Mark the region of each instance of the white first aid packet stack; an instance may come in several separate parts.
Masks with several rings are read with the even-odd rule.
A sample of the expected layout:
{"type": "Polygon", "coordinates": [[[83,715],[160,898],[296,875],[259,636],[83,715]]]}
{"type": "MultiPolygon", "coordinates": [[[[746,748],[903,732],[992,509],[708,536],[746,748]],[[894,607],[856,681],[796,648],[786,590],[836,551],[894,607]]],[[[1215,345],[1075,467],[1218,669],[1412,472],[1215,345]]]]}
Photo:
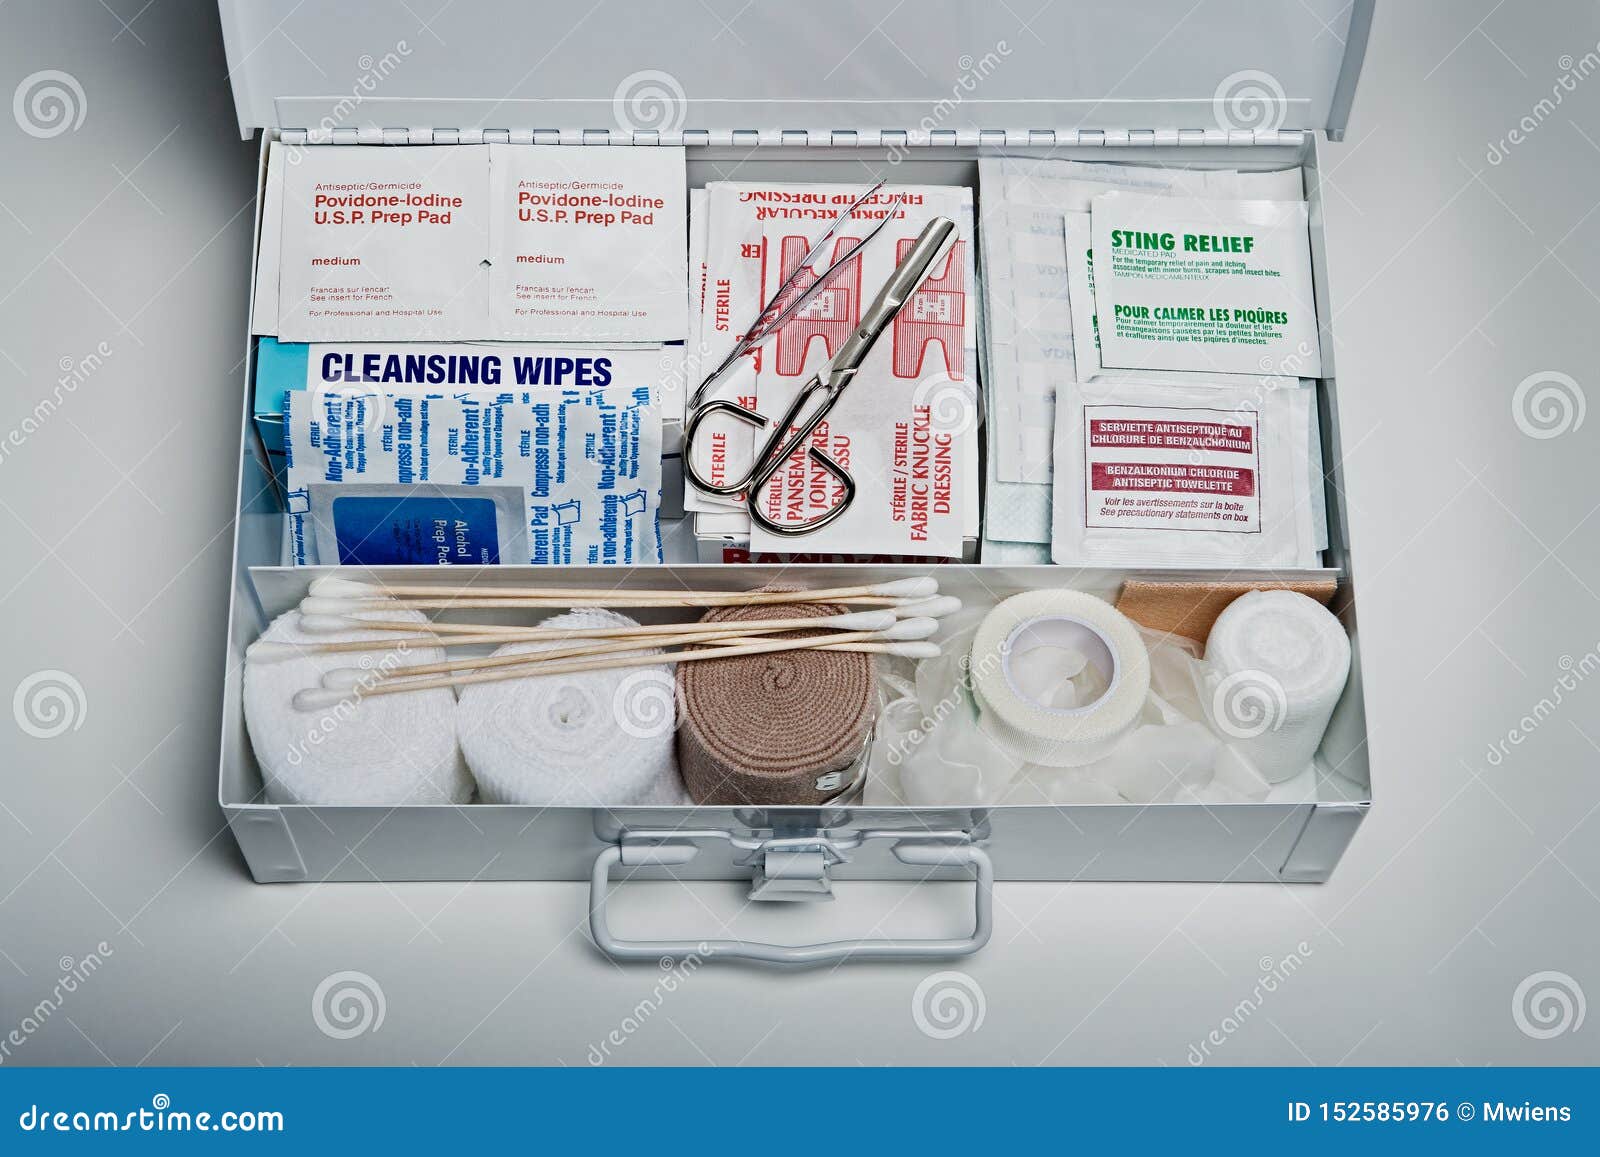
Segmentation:
{"type": "MultiPolygon", "coordinates": [[[[1043,485],[1051,480],[1050,431],[1056,389],[1067,380],[1092,381],[1103,372],[1090,321],[1094,316],[1093,294],[1077,288],[1089,285],[1090,213],[1094,198],[1110,191],[1137,192],[1152,196],[1301,201],[1304,177],[1298,168],[1262,173],[1215,170],[1167,169],[1132,165],[998,157],[980,159],[986,316],[992,388],[987,411],[995,482],[1043,485]],[[1042,235],[1047,228],[1060,234],[1051,245],[1042,235]],[[1043,437],[1034,433],[1043,421],[1043,437]]],[[[1024,491],[1000,491],[1008,506],[1025,508],[1029,498],[1024,491]]],[[[993,507],[996,487],[991,482],[989,496],[993,507]]]]}
{"type": "Polygon", "coordinates": [[[685,329],[684,270],[685,172],[682,148],[598,149],[507,144],[385,147],[273,145],[269,160],[255,315],[255,332],[290,342],[524,340],[659,342],[683,340],[685,329]]]}
{"type": "Polygon", "coordinates": [[[287,395],[286,412],[291,552],[297,566],[319,561],[310,517],[317,487],[358,487],[363,496],[388,504],[369,519],[384,534],[401,519],[397,509],[410,499],[430,507],[426,516],[459,525],[461,535],[474,533],[458,502],[433,493],[438,487],[517,488],[525,515],[526,559],[500,559],[540,565],[634,565],[660,562],[661,422],[650,384],[617,384],[602,387],[519,390],[469,389],[448,394],[317,387],[287,395]]]}

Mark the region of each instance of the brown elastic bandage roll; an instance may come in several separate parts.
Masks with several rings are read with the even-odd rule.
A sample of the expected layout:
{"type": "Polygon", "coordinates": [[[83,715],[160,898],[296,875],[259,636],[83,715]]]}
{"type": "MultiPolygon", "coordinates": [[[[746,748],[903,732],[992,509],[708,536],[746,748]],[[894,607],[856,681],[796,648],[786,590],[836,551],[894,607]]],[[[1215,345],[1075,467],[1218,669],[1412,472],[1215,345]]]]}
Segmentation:
{"type": "MultiPolygon", "coordinates": [[[[870,735],[876,708],[875,657],[869,653],[806,649],[677,664],[676,678],[684,718],[677,737],[679,768],[696,804],[731,805],[819,805],[847,788],[870,735]]],[[[813,603],[714,608],[702,618],[706,623],[818,617],[842,613],[846,607],[813,603]]],[[[823,631],[802,630],[760,637],[767,639],[813,637],[823,631]]]]}

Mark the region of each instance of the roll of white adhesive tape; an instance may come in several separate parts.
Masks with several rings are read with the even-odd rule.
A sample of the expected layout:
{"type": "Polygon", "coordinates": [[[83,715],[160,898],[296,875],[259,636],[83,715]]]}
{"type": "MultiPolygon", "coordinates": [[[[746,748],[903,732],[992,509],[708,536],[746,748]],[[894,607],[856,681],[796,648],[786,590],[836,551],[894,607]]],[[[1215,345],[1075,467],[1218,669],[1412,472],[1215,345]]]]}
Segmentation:
{"type": "Polygon", "coordinates": [[[1068,590],[1040,590],[1014,596],[997,605],[977,628],[969,658],[969,673],[980,725],[996,742],[1027,762],[1056,767],[1079,767],[1107,755],[1135,724],[1148,694],[1150,675],[1148,652],[1133,623],[1100,598],[1068,590]]]}

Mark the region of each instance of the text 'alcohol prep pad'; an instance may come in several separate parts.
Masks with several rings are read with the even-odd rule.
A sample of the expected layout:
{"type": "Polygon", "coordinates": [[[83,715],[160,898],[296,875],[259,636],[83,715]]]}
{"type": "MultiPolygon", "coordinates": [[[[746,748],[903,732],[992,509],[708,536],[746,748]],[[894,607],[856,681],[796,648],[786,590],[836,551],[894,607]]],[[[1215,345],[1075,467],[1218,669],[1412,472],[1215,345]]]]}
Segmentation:
{"type": "Polygon", "coordinates": [[[1303,202],[1208,200],[1113,191],[1094,197],[1092,212],[1095,311],[1102,367],[1315,377],[1322,373],[1311,273],[1307,209],[1303,202]]]}

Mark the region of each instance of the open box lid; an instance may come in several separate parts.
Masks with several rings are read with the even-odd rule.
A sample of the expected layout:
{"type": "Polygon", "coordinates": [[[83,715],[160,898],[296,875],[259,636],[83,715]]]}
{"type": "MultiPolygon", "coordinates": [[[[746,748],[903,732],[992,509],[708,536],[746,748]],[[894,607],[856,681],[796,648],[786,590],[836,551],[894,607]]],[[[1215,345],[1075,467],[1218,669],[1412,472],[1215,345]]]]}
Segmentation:
{"type": "Polygon", "coordinates": [[[219,0],[230,76],[243,135],[261,128],[372,131],[387,129],[566,130],[676,141],[686,132],[725,136],[734,131],[877,134],[903,130],[909,140],[967,141],[994,134],[1198,130],[1326,130],[1335,140],[1343,133],[1364,51],[1374,0],[1305,0],[1279,5],[1250,0],[1075,0],[1071,3],[982,0],[704,0],[672,4],[654,0],[341,0],[336,6],[289,0],[219,0]]]}

